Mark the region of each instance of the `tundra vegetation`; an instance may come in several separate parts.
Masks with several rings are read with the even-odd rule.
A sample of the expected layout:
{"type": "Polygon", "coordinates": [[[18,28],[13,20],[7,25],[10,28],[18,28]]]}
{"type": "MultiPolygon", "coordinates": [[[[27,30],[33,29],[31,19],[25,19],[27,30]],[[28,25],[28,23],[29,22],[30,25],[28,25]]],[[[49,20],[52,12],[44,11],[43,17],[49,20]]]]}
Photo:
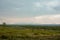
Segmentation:
{"type": "Polygon", "coordinates": [[[0,40],[60,40],[60,26],[47,26],[35,25],[6,25],[4,22],[4,25],[0,25],[0,40]]]}

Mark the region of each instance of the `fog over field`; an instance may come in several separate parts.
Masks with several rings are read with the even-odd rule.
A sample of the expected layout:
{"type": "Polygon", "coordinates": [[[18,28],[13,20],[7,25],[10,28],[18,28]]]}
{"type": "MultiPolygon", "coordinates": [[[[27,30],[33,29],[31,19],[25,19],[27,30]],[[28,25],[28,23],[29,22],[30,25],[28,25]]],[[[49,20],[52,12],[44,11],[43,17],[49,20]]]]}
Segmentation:
{"type": "Polygon", "coordinates": [[[5,22],[9,24],[20,24],[18,23],[22,24],[20,23],[32,24],[60,24],[60,15],[44,15],[40,16],[33,17],[21,18],[16,18],[12,17],[14,18],[4,17],[0,17],[0,23],[5,22]]]}

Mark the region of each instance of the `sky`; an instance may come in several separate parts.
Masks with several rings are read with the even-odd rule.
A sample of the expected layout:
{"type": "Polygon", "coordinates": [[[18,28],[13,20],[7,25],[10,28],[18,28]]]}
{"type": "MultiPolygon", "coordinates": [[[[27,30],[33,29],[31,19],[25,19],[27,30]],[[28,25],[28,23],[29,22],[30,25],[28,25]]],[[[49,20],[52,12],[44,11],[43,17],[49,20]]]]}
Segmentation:
{"type": "Polygon", "coordinates": [[[6,22],[8,24],[60,24],[60,0],[0,0],[0,24],[4,22],[6,22]]]}

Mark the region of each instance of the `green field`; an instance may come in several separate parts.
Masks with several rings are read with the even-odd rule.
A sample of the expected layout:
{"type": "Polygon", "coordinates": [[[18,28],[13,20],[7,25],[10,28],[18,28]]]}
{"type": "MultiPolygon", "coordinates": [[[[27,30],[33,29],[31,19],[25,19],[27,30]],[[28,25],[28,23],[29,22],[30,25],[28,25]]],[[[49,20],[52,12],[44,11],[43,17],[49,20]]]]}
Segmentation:
{"type": "Polygon", "coordinates": [[[4,25],[6,26],[0,25],[0,40],[60,40],[60,26],[46,26],[34,25],[36,26],[32,25],[4,25]]]}

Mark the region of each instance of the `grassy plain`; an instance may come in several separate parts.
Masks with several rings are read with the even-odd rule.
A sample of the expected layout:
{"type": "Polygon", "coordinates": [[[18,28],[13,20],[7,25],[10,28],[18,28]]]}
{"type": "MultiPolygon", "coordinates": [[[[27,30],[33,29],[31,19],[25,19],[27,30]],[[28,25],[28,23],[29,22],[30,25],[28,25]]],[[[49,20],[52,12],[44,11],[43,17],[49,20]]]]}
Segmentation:
{"type": "Polygon", "coordinates": [[[0,40],[60,40],[60,26],[45,26],[35,25],[37,26],[31,25],[5,25],[7,26],[0,25],[0,40]]]}

